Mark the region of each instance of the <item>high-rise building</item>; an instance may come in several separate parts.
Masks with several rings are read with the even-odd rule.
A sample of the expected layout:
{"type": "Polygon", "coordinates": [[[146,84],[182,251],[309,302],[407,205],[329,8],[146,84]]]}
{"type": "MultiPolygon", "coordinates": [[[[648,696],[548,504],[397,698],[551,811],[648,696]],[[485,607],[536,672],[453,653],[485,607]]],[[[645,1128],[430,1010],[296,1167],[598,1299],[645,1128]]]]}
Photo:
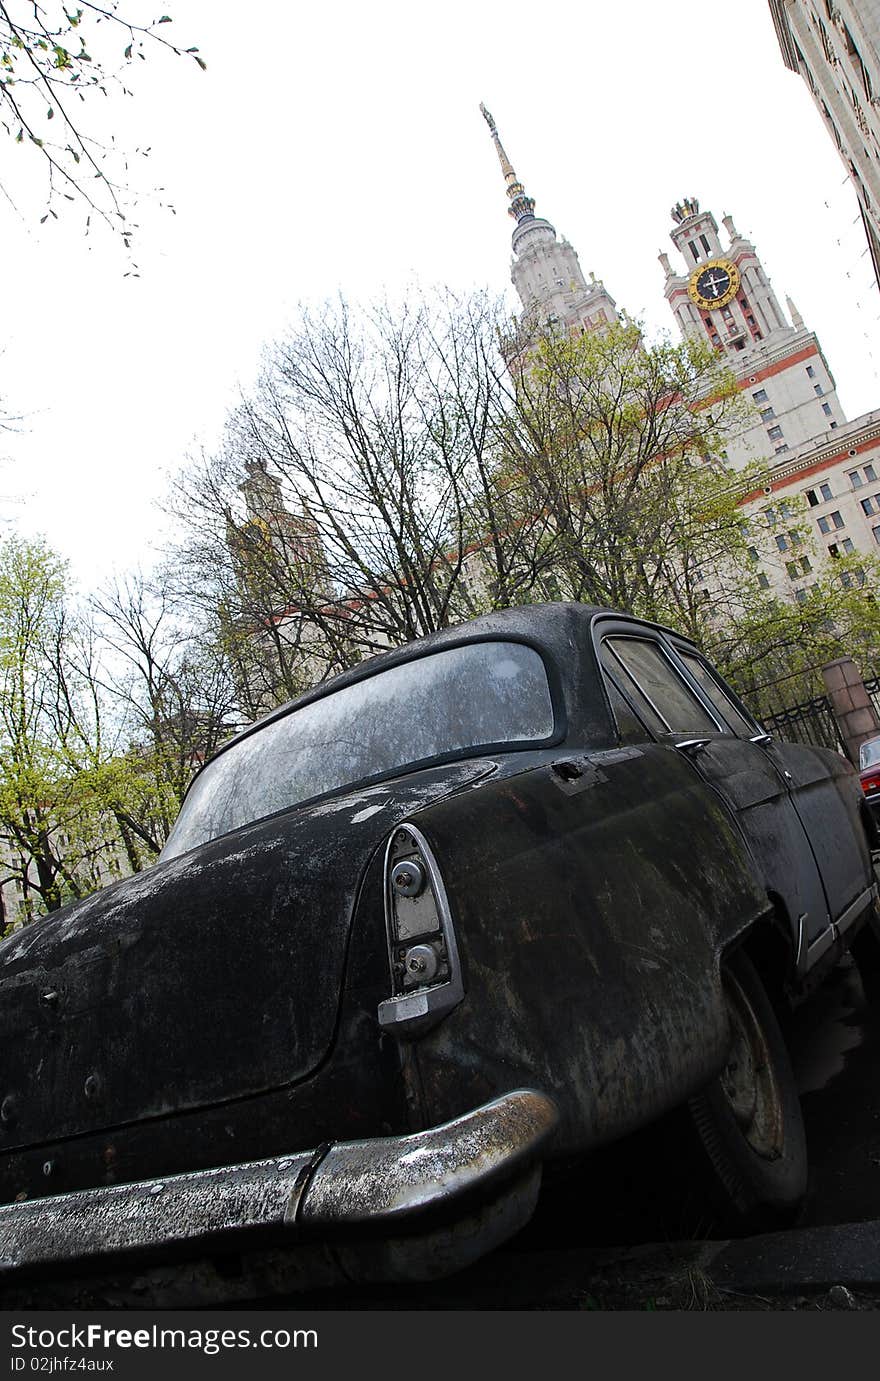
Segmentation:
{"type": "Polygon", "coordinates": [[[792,0],[770,0],[770,7],[785,66],[804,78],[856,190],[875,273],[880,284],[880,0],[792,0]]]}
{"type": "Polygon", "coordinates": [[[721,220],[729,242],[723,246],[713,213],[701,209],[696,198],[685,198],[672,208],[672,240],[685,264],[683,273],[672,266],[666,252],[659,256],[665,275],[665,295],[682,334],[699,336],[727,356],[740,388],[755,403],[750,424],[727,438],[727,461],[735,468],[791,452],[802,444],[839,427],[846,421],[832,375],[817,338],[789,300],[790,320],[784,312],[752,242],[738,232],[729,214],[721,220]]]}
{"type": "Polygon", "coordinates": [[[527,338],[537,327],[550,325],[568,329],[592,329],[618,319],[616,304],[601,282],[592,277],[587,281],[580,266],[577,252],[566,239],[559,240],[555,228],[546,220],[534,214],[535,201],[525,192],[502,145],[494,119],[483,104],[481,110],[488,124],[500,163],[510,204],[507,210],[516,223],[512,236],[511,279],[524,310],[519,324],[521,338],[527,338]]]}
{"type": "MultiPolygon", "coordinates": [[[[741,390],[755,406],[748,424],[725,438],[728,463],[737,470],[754,463],[763,466],[762,484],[744,500],[744,508],[758,518],[753,557],[761,566],[760,582],[792,598],[804,600],[821,564],[862,553],[880,556],[880,413],[872,412],[848,422],[837,396],[835,381],[816,335],[808,328],[789,297],[785,314],[753,243],[738,232],[730,215],[721,218],[728,244],[722,244],[714,216],[688,197],[672,208],[672,241],[684,261],[684,272],[677,272],[664,252],[659,257],[665,276],[665,295],[681,333],[702,336],[727,357],[741,390]]],[[[846,580],[859,577],[848,570],[846,580]]]]}
{"type": "MultiPolygon", "coordinates": [[[[662,253],[666,297],[681,333],[699,335],[726,356],[753,410],[744,427],[741,423],[725,437],[726,459],[733,470],[759,466],[761,485],[743,499],[743,508],[757,519],[752,559],[759,563],[761,583],[794,600],[804,600],[821,566],[860,553],[880,556],[880,409],[848,421],[838,398],[835,381],[815,333],[808,328],[789,297],[784,310],[752,241],[738,231],[730,215],[722,216],[723,242],[713,213],[701,209],[696,198],[685,198],[673,208],[671,239],[682,260],[676,266],[662,253]]],[[[493,117],[481,106],[490,129],[505,181],[514,226],[511,277],[522,305],[518,336],[507,356],[520,359],[536,329],[549,326],[575,333],[619,319],[616,304],[599,279],[585,280],[574,248],[545,219],[539,218],[502,145],[493,117]]],[[[859,580],[858,569],[845,569],[844,584],[859,580]]]]}

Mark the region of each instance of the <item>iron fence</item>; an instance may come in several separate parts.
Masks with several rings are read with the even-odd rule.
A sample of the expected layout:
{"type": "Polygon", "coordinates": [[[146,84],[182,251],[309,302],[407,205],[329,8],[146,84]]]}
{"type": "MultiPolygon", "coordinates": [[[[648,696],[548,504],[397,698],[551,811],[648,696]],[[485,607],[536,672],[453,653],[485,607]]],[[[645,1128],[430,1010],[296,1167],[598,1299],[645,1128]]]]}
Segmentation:
{"type": "MultiPolygon", "coordinates": [[[[781,738],[816,746],[821,746],[842,752],[848,757],[828,696],[820,695],[796,705],[779,710],[771,714],[763,713],[760,719],[767,731],[776,734],[781,738]]],[[[880,677],[875,690],[878,700],[875,704],[880,712],[880,677]]]]}
{"type": "Polygon", "coordinates": [[[865,688],[880,722],[880,676],[875,676],[864,679],[865,688]]]}

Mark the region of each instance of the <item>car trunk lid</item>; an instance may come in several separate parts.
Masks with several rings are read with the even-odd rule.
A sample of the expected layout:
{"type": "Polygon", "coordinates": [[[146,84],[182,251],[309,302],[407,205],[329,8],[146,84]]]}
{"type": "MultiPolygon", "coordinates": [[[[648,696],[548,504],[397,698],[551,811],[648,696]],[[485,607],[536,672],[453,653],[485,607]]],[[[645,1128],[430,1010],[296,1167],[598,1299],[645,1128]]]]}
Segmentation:
{"type": "Polygon", "coordinates": [[[350,923],[361,878],[376,848],[400,818],[485,776],[495,765],[484,760],[433,769],[293,810],[241,829],[102,891],[10,937],[0,948],[0,1142],[7,1150],[205,1106],[284,1086],[307,1077],[326,1056],[334,1036],[350,923]]]}

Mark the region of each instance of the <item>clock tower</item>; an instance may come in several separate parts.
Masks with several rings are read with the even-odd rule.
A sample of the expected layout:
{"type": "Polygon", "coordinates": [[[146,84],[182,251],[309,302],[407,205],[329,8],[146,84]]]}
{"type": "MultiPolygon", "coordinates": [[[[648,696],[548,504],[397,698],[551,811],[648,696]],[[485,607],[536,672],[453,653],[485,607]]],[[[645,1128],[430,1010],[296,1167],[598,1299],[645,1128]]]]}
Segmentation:
{"type": "Polygon", "coordinates": [[[715,217],[691,196],[673,206],[671,238],[685,265],[684,273],[675,270],[665,252],[658,257],[665,274],[665,295],[682,333],[706,340],[727,357],[741,389],[754,403],[753,417],[744,430],[728,438],[727,462],[740,468],[752,461],[780,457],[809,440],[839,428],[845,421],[833,378],[818,341],[789,300],[790,320],[784,313],[752,243],[738,232],[730,215],[721,218],[728,242],[722,245],[715,217]]]}

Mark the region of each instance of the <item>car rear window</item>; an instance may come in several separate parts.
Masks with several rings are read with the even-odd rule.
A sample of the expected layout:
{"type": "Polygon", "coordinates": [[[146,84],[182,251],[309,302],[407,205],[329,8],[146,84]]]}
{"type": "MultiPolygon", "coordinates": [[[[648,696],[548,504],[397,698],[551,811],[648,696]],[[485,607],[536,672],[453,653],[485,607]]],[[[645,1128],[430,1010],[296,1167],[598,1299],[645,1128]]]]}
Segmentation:
{"type": "Polygon", "coordinates": [[[874,738],[860,745],[859,754],[859,764],[860,770],[880,764],[880,738],[874,738]]]}
{"type": "Polygon", "coordinates": [[[261,727],[220,754],[204,768],[192,785],[161,857],[172,857],[219,835],[283,809],[340,788],[490,745],[522,746],[549,740],[554,732],[554,713],[546,669],[541,657],[533,648],[515,642],[485,641],[442,651],[390,668],[332,693],[261,727]]]}

